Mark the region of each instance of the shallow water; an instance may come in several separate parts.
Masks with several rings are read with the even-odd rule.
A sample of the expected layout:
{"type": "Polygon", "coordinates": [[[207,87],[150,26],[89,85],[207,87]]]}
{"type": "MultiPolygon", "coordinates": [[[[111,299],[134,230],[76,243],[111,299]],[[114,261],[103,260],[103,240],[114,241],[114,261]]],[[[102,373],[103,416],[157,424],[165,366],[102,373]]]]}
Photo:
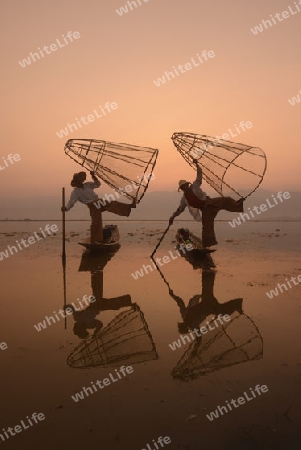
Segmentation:
{"type": "MultiPolygon", "coordinates": [[[[96,301],[83,311],[67,317],[66,330],[64,318],[54,316],[64,306],[64,277],[60,255],[61,235],[51,236],[1,261],[1,342],[5,341],[9,347],[1,352],[1,414],[0,429],[14,426],[34,412],[45,414],[44,421],[5,441],[6,448],[80,448],[91,445],[106,449],[145,448],[160,436],[170,436],[171,442],[166,448],[195,450],[205,446],[212,449],[243,448],[298,448],[300,389],[300,286],[296,286],[270,300],[265,293],[287,278],[301,274],[300,247],[300,231],[297,223],[262,223],[244,224],[234,230],[225,222],[217,223],[218,249],[212,256],[215,268],[208,268],[208,261],[195,268],[183,257],[178,256],[174,247],[175,223],[155,255],[161,259],[172,252],[174,259],[160,267],[160,272],[152,267],[149,256],[166,226],[165,222],[118,222],[122,237],[122,247],[109,259],[87,256],[77,243],[86,233],[89,222],[67,222],[66,303],[76,305],[85,296],[95,295],[96,301]],[[205,416],[232,399],[236,399],[259,384],[268,386],[268,391],[212,421],[205,416]],[[211,322],[212,329],[201,337],[180,342],[180,348],[173,350],[168,345],[180,339],[179,328],[202,326],[219,314],[231,316],[230,323],[211,322]],[[123,366],[133,366],[133,372],[76,402],[70,397],[96,382],[116,373],[123,366]],[[39,332],[33,326],[52,315],[56,321],[39,332]],[[143,267],[150,264],[149,273],[135,280],[131,274],[143,267]]],[[[21,237],[27,236],[45,226],[45,222],[18,223],[1,223],[0,232],[1,251],[21,237]]],[[[199,224],[178,222],[180,226],[187,225],[196,233],[199,224]]]]}

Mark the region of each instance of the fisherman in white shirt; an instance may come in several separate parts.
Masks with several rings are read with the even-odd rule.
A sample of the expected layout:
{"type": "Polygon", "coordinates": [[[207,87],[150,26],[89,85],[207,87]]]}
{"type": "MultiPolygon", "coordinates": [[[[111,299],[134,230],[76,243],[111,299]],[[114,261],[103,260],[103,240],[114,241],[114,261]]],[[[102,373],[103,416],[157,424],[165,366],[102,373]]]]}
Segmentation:
{"type": "Polygon", "coordinates": [[[122,203],[117,201],[108,202],[100,207],[98,203],[99,199],[94,190],[102,185],[92,170],[90,173],[94,182],[85,182],[86,178],[86,173],[84,172],[75,173],[71,182],[71,185],[74,189],[71,194],[70,199],[65,208],[65,211],[69,211],[74,206],[77,201],[87,205],[90,211],[90,215],[92,220],[91,227],[91,243],[103,242],[103,236],[102,213],[104,211],[108,211],[123,216],[129,216],[131,212],[131,209],[135,207],[135,201],[131,204],[122,203]]]}

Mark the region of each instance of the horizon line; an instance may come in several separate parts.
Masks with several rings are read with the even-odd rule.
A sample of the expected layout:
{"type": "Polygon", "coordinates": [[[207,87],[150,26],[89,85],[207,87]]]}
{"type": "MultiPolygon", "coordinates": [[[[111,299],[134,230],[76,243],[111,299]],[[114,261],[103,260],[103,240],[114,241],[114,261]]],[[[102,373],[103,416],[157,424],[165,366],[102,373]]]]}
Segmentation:
{"type": "MultiPolygon", "coordinates": [[[[62,219],[0,219],[0,222],[43,222],[59,220],[61,223],[62,219]]],[[[247,222],[279,222],[277,221],[286,222],[301,222],[301,217],[293,219],[287,219],[279,217],[280,218],[276,218],[263,220],[250,220],[247,222]]],[[[152,222],[157,221],[164,222],[168,219],[137,219],[133,220],[119,219],[114,219],[113,222],[152,222]]],[[[65,222],[91,222],[91,219],[66,219],[65,222]]],[[[184,220],[177,220],[177,222],[187,222],[194,223],[196,220],[188,220],[182,219],[184,220]]],[[[229,222],[229,220],[225,219],[216,219],[215,222],[229,222]]],[[[108,222],[110,220],[104,220],[104,222],[108,222]]]]}

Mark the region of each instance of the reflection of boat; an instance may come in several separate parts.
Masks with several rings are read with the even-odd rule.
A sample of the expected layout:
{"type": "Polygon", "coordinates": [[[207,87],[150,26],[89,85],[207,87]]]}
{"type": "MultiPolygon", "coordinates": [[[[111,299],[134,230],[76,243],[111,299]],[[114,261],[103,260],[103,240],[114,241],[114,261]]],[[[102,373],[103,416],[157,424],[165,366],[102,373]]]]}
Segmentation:
{"type": "Polygon", "coordinates": [[[119,250],[121,246],[114,246],[109,248],[105,251],[103,253],[97,252],[91,254],[90,252],[84,252],[82,253],[80,265],[78,270],[81,272],[84,271],[90,271],[92,276],[96,272],[104,270],[104,269],[107,264],[115,255],[119,250]]]}
{"type": "Polygon", "coordinates": [[[215,267],[215,265],[210,254],[216,251],[215,249],[209,249],[204,247],[201,239],[192,233],[189,229],[185,228],[178,228],[177,232],[175,237],[177,242],[177,248],[180,249],[186,248],[190,251],[182,252],[182,256],[195,268],[210,268],[215,267]],[[189,248],[185,247],[189,245],[189,248]]]}
{"type": "Polygon", "coordinates": [[[135,364],[158,359],[158,356],[155,345],[142,312],[137,304],[133,304],[130,308],[118,314],[105,328],[98,331],[85,339],[72,351],[67,360],[68,365],[74,368],[83,368],[100,367],[117,366],[123,363],[130,364],[135,364]]]}
{"type": "MultiPolygon", "coordinates": [[[[261,334],[252,319],[243,313],[235,312],[231,317],[231,321],[215,328],[192,342],[176,366],[172,371],[172,377],[181,381],[187,381],[192,380],[221,369],[249,361],[258,360],[263,357],[263,342],[261,334]]],[[[213,320],[208,323],[212,325],[213,320]]]]}
{"type": "Polygon", "coordinates": [[[103,230],[103,242],[99,243],[91,243],[89,238],[82,242],[78,244],[83,246],[87,249],[94,253],[99,252],[103,253],[112,251],[120,246],[120,234],[117,225],[106,225],[103,230]]]}

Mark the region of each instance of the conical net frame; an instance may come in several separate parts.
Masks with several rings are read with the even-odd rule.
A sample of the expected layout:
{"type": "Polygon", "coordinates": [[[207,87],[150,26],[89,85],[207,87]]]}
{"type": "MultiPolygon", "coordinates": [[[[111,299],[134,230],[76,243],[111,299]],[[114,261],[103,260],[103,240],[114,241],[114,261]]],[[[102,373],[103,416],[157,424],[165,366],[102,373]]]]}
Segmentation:
{"type": "Polygon", "coordinates": [[[143,314],[136,303],[131,308],[119,314],[108,324],[106,328],[99,331],[95,334],[85,339],[72,351],[67,360],[68,365],[74,368],[87,368],[117,366],[121,364],[135,364],[158,359],[158,356],[154,342],[143,314]]]}
{"type": "Polygon", "coordinates": [[[102,180],[111,187],[116,190],[127,188],[127,191],[121,191],[126,197],[139,203],[147,190],[151,175],[155,166],[159,150],[146,147],[142,147],[121,143],[114,143],[106,141],[90,139],[71,139],[66,142],[64,149],[65,153],[72,159],[85,168],[90,171],[94,171],[98,176],[102,180]]]}
{"type": "MultiPolygon", "coordinates": [[[[263,355],[263,342],[262,337],[257,327],[251,318],[244,314],[235,313],[231,318],[231,321],[217,327],[213,330],[210,330],[199,339],[194,340],[187,349],[175,368],[172,371],[172,378],[182,381],[187,381],[199,378],[209,373],[228,367],[249,361],[261,359],[263,355]],[[243,339],[239,336],[243,334],[243,339]]],[[[208,324],[213,326],[213,319],[208,324]]]]}
{"type": "Polygon", "coordinates": [[[186,161],[195,169],[196,169],[193,159],[197,159],[203,170],[203,178],[210,186],[222,196],[230,196],[234,198],[245,198],[251,195],[259,186],[263,180],[267,165],[267,160],[264,151],[258,147],[233,142],[198,134],[181,132],[182,133],[174,133],[171,138],[176,148],[186,161]],[[246,186],[242,189],[237,186],[238,181],[246,186]]]}

